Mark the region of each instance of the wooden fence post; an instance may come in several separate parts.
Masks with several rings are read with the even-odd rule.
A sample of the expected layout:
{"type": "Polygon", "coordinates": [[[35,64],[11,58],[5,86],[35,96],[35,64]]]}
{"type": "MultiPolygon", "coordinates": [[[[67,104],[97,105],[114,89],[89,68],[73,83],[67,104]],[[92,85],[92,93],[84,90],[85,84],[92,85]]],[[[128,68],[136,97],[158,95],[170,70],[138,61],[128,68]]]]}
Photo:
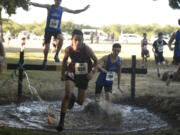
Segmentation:
{"type": "Polygon", "coordinates": [[[132,66],[131,79],[131,99],[134,100],[135,98],[135,80],[136,76],[135,78],[136,72],[136,57],[134,54],[132,57],[132,66]]]}
{"type": "Polygon", "coordinates": [[[23,70],[24,58],[24,52],[22,51],[21,50],[20,55],[19,65],[19,69],[18,82],[18,100],[19,102],[22,96],[22,89],[23,77],[24,73],[23,75],[24,68],[23,70]]]}

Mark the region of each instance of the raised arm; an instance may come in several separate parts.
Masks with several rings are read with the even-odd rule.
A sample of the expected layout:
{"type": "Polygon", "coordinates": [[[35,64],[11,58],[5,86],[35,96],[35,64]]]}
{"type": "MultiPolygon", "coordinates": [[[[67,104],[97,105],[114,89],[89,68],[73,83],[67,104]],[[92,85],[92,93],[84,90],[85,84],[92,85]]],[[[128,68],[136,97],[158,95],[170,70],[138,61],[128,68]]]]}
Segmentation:
{"type": "Polygon", "coordinates": [[[77,10],[74,10],[63,7],[63,12],[66,12],[76,14],[80,13],[86,10],[91,6],[89,5],[88,4],[85,8],[77,10]]]}
{"type": "Polygon", "coordinates": [[[41,4],[33,2],[29,2],[29,6],[30,5],[37,7],[45,8],[50,9],[50,5],[48,4],[41,4]]]}
{"type": "Polygon", "coordinates": [[[169,49],[172,50],[173,50],[172,45],[173,42],[175,38],[176,34],[177,33],[173,33],[168,43],[169,49]]]}

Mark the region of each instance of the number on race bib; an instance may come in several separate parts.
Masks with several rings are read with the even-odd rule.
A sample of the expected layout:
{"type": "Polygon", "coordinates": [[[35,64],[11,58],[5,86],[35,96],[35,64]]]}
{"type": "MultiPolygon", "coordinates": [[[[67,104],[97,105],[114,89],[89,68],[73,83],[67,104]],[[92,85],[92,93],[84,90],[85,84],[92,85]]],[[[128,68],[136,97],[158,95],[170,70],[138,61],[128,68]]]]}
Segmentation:
{"type": "Polygon", "coordinates": [[[55,19],[51,19],[50,22],[49,26],[50,28],[54,28],[57,29],[58,27],[59,20],[55,19]]]}
{"type": "Polygon", "coordinates": [[[86,63],[76,63],[75,66],[75,74],[78,75],[84,75],[88,73],[88,64],[86,63]]]}
{"type": "Polygon", "coordinates": [[[159,52],[163,52],[163,46],[159,46],[158,49],[159,52]]]}
{"type": "Polygon", "coordinates": [[[106,80],[109,81],[114,81],[115,73],[116,72],[110,72],[112,71],[108,72],[107,72],[106,76],[106,80]]]}

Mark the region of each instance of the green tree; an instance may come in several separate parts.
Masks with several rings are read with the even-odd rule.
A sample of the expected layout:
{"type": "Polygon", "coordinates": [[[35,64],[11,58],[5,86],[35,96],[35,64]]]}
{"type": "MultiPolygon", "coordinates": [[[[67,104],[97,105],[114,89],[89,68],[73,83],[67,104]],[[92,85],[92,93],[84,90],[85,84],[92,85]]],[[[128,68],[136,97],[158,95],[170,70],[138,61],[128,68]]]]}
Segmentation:
{"type": "Polygon", "coordinates": [[[1,16],[2,12],[2,8],[3,9],[7,12],[8,15],[15,14],[16,13],[16,9],[20,7],[21,7],[25,10],[28,10],[28,6],[29,8],[28,3],[29,0],[0,0],[0,25],[2,28],[2,14],[1,16]]]}
{"type": "Polygon", "coordinates": [[[96,28],[88,25],[84,25],[80,24],[81,25],[77,24],[74,24],[73,21],[68,21],[66,22],[62,22],[61,27],[63,32],[67,32],[67,33],[71,34],[74,29],[78,29],[89,28],[96,28]]]}
{"type": "Polygon", "coordinates": [[[44,34],[44,30],[46,23],[46,21],[44,21],[41,23],[34,22],[33,24],[25,24],[23,25],[25,29],[26,30],[31,32],[37,35],[43,35],[44,34]]]}
{"type": "Polygon", "coordinates": [[[21,7],[25,10],[28,10],[28,1],[30,0],[1,0],[0,3],[1,10],[3,7],[7,13],[7,14],[12,15],[10,14],[15,14],[16,13],[16,9],[20,7],[21,7]]]}
{"type": "MultiPolygon", "coordinates": [[[[177,30],[178,28],[177,26],[173,26],[169,25],[163,26],[163,27],[155,23],[151,24],[153,25],[138,25],[140,24],[124,25],[123,28],[123,33],[135,33],[142,36],[144,34],[142,33],[147,33],[147,38],[149,38],[153,35],[157,35],[159,32],[163,32],[165,35],[169,35],[173,32],[177,30]]],[[[116,39],[117,38],[118,38],[121,33],[121,25],[119,24],[113,24],[115,25],[104,26],[100,28],[105,32],[109,34],[114,33],[116,39]]]]}
{"type": "Polygon", "coordinates": [[[11,32],[11,34],[15,36],[16,35],[17,36],[19,32],[25,29],[24,26],[21,25],[12,21],[13,20],[9,20],[8,23],[4,23],[3,28],[4,33],[6,33],[9,29],[11,32]]]}

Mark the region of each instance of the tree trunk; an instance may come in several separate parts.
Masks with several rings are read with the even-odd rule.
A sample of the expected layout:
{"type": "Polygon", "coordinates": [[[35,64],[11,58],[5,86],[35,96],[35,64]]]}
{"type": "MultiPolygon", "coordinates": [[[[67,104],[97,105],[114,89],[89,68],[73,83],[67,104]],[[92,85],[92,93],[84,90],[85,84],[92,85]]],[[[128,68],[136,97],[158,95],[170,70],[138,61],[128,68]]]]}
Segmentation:
{"type": "Polygon", "coordinates": [[[0,29],[1,37],[2,41],[4,41],[3,36],[2,23],[2,8],[0,6],[0,29]]]}

